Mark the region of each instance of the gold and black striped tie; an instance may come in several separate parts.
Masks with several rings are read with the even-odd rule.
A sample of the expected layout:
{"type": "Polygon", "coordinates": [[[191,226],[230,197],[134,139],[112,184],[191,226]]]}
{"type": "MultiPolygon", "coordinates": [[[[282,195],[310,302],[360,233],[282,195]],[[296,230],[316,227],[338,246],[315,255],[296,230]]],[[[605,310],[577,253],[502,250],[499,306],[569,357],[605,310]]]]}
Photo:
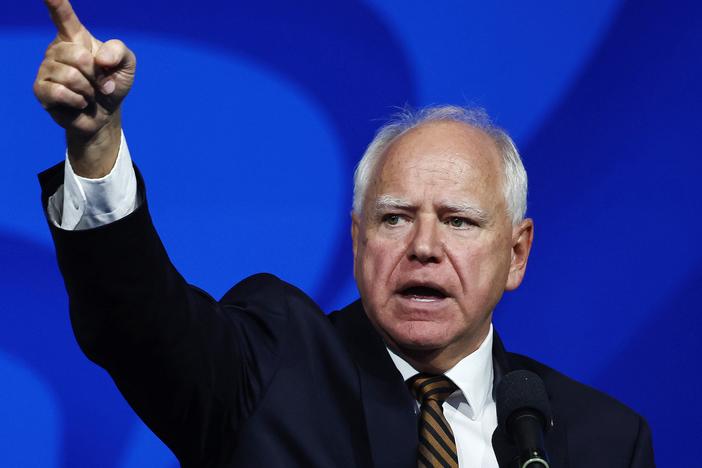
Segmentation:
{"type": "Polygon", "coordinates": [[[419,439],[418,456],[418,467],[435,467],[458,468],[457,452],[453,433],[443,413],[442,404],[457,388],[453,382],[443,375],[433,375],[421,373],[411,378],[407,382],[414,396],[420,403],[419,439]]]}

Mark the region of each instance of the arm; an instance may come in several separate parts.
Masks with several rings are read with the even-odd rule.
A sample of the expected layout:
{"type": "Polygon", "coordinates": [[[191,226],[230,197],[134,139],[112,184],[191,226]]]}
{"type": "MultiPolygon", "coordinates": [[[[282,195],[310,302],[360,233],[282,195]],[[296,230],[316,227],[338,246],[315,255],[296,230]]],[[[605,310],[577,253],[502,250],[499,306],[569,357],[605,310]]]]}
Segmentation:
{"type": "MultiPolygon", "coordinates": [[[[212,457],[227,453],[236,439],[235,432],[252,411],[265,384],[271,377],[276,365],[279,342],[284,333],[286,316],[280,309],[272,312],[237,304],[222,306],[201,291],[188,285],[172,265],[151,222],[147,201],[135,211],[121,220],[96,229],[69,231],[51,226],[59,265],[69,297],[71,321],[78,343],[87,357],[108,371],[126,399],[144,421],[173,451],[184,466],[218,466],[212,457]]],[[[40,175],[45,200],[63,179],[62,164],[40,175]]],[[[238,294],[243,300],[254,301],[249,294],[238,294]]]]}
{"type": "MultiPolygon", "coordinates": [[[[206,294],[188,285],[172,265],[152,225],[146,201],[134,211],[120,220],[95,229],[70,231],[50,226],[70,302],[71,321],[79,344],[87,356],[108,371],[129,403],[158,436],[172,449],[185,466],[217,466],[217,458],[229,450],[240,422],[248,416],[274,366],[279,332],[273,332],[285,315],[268,314],[264,317],[245,306],[222,306],[206,294]]],[[[37,97],[57,123],[65,128],[70,165],[80,177],[97,178],[107,175],[115,164],[121,138],[120,105],[133,82],[135,62],[133,54],[120,41],[98,42],[80,23],[67,0],[45,0],[58,30],[58,36],[49,47],[34,84],[37,97]]],[[[44,207],[66,178],[62,164],[40,175],[44,207]]],[[[140,180],[140,193],[146,192],[140,180]]]]}

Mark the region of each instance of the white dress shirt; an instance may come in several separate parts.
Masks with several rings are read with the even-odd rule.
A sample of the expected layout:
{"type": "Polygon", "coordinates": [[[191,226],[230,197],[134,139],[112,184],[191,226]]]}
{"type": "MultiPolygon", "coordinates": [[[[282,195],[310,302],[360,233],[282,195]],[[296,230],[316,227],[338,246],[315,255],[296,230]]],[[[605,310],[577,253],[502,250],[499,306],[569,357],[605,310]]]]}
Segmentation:
{"type": "MultiPolygon", "coordinates": [[[[492,393],[493,381],[493,363],[492,354],[493,330],[491,325],[487,336],[479,348],[445,373],[459,388],[443,404],[444,414],[455,436],[460,466],[468,468],[499,468],[492,446],[491,437],[497,425],[496,408],[492,393]]],[[[88,179],[75,174],[66,155],[64,183],[49,199],[47,210],[51,222],[58,227],[68,230],[78,230],[94,228],[119,220],[134,211],[142,203],[137,190],[136,175],[123,133],[116,163],[110,173],[100,179],[88,179]]],[[[410,364],[388,349],[392,359],[405,381],[419,373],[410,364]]]]}

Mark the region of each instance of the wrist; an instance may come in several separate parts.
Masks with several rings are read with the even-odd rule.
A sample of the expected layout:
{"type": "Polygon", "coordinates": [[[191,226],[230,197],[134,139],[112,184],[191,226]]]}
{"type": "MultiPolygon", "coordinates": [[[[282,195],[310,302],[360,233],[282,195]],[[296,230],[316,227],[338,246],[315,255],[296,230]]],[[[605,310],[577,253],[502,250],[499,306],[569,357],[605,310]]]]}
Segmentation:
{"type": "Polygon", "coordinates": [[[121,141],[121,115],[118,109],[106,125],[92,135],[66,132],[68,155],[72,167],[75,173],[82,177],[94,179],[106,176],[113,168],[119,152],[121,141]]]}

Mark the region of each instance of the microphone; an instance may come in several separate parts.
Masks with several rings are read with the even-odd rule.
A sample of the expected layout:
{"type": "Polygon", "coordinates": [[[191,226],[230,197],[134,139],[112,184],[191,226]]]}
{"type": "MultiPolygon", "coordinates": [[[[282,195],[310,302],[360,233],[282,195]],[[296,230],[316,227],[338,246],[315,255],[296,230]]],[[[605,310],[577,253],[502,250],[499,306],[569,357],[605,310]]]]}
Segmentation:
{"type": "Polygon", "coordinates": [[[551,409],[545,387],[541,378],[533,372],[522,370],[518,370],[509,373],[502,378],[497,390],[496,404],[498,424],[511,442],[517,446],[518,453],[511,462],[520,468],[549,468],[548,458],[544,447],[543,434],[553,425],[551,409]]]}

